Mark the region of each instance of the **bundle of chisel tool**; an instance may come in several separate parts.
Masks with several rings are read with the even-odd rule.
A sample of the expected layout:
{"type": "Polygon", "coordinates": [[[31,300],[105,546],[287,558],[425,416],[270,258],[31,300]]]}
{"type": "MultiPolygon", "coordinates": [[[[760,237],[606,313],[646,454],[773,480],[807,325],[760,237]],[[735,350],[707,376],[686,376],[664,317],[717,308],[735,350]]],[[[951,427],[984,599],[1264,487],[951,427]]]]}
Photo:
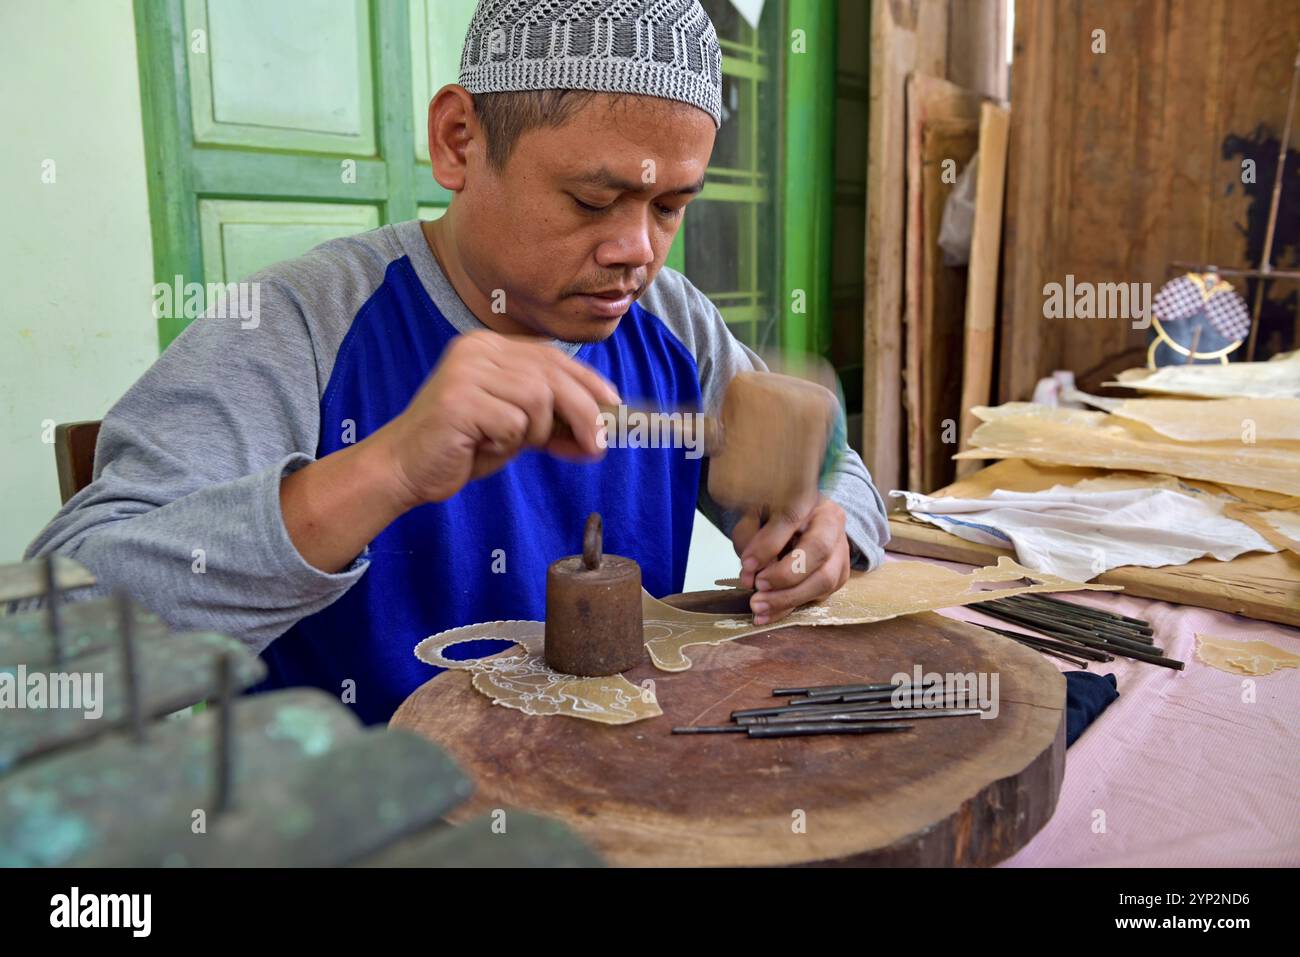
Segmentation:
{"type": "Polygon", "coordinates": [[[781,688],[773,689],[772,696],[790,698],[785,705],[732,711],[732,724],[674,727],[673,734],[743,733],[752,738],[770,738],[836,734],[864,734],[906,731],[913,729],[912,720],[979,715],[982,710],[962,706],[967,702],[960,692],[943,690],[937,705],[933,702],[934,690],[914,689],[907,684],[877,683],[781,688]]]}
{"type": "Polygon", "coordinates": [[[981,627],[1084,669],[1092,662],[1108,662],[1119,656],[1178,670],[1184,669],[1184,662],[1163,656],[1163,647],[1155,645],[1153,628],[1145,621],[1100,610],[1040,594],[1022,594],[974,604],[967,607],[1018,627],[1033,630],[1037,635],[985,625],[981,627]]]}

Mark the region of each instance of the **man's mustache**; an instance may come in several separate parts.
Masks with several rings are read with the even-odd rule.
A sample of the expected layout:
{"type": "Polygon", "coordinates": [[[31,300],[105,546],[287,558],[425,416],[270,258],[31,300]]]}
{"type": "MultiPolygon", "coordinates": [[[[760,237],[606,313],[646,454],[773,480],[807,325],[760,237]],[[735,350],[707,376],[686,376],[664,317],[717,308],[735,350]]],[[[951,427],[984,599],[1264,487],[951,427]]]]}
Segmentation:
{"type": "Polygon", "coordinates": [[[633,293],[634,298],[639,297],[644,291],[646,287],[645,275],[633,280],[623,276],[613,276],[600,280],[587,280],[566,288],[561,296],[584,295],[592,295],[606,293],[613,289],[625,289],[631,286],[635,286],[633,293]]]}

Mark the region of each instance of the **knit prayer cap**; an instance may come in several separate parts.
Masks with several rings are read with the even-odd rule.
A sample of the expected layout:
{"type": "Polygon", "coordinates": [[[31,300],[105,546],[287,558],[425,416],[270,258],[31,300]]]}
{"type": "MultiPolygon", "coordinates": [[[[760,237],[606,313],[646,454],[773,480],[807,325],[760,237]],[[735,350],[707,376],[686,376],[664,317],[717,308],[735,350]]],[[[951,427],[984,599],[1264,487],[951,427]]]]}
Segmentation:
{"type": "Polygon", "coordinates": [[[715,29],[698,0],[480,0],[466,32],[458,83],[472,94],[567,89],[654,96],[691,104],[709,113],[718,127],[721,120],[721,53],[715,29]]]}

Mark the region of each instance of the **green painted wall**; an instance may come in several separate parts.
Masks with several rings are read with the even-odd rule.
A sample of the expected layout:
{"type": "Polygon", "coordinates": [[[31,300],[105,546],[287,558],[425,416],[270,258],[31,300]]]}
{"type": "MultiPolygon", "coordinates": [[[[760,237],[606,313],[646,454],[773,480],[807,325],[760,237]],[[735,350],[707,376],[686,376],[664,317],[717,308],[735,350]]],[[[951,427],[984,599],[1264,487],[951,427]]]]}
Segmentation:
{"type": "Polygon", "coordinates": [[[0,306],[0,543],[0,561],[14,560],[60,506],[52,446],[43,442],[43,423],[99,419],[157,355],[157,324],[151,315],[152,260],[131,0],[5,0],[0,5],[0,119],[5,145],[0,154],[0,268],[4,280],[0,306]],[[42,183],[45,161],[53,161],[54,183],[42,183]]]}

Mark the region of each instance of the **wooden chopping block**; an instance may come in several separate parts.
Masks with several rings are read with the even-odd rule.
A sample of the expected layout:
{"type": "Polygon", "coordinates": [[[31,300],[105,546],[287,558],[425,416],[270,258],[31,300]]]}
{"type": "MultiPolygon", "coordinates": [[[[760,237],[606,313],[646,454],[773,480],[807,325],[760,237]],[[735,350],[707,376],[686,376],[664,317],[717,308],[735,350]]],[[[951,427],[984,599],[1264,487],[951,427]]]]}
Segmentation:
{"type": "MultiPolygon", "coordinates": [[[[664,715],[621,727],[561,716],[528,715],[496,705],[473,687],[469,671],[444,671],[413,692],[395,714],[389,726],[414,731],[444,747],[475,782],[474,796],[447,818],[458,825],[503,807],[539,813],[566,823],[614,866],[720,867],[823,864],[886,866],[988,866],[1014,854],[1053,816],[1065,769],[1065,681],[1054,665],[1033,650],[969,624],[928,612],[865,625],[830,627],[797,626],[691,650],[692,668],[679,672],[661,672],[647,659],[624,675],[635,686],[651,681],[664,715]],[[672,735],[673,726],[726,724],[732,711],[779,703],[770,689],[800,685],[887,681],[897,672],[911,674],[918,664],[927,672],[999,675],[997,718],[958,717],[916,722],[912,731],[887,735],[750,740],[741,735],[672,735]],[[796,809],[807,827],[792,828],[796,809]]],[[[726,605],[692,605],[694,611],[726,612],[726,605]]]]}

